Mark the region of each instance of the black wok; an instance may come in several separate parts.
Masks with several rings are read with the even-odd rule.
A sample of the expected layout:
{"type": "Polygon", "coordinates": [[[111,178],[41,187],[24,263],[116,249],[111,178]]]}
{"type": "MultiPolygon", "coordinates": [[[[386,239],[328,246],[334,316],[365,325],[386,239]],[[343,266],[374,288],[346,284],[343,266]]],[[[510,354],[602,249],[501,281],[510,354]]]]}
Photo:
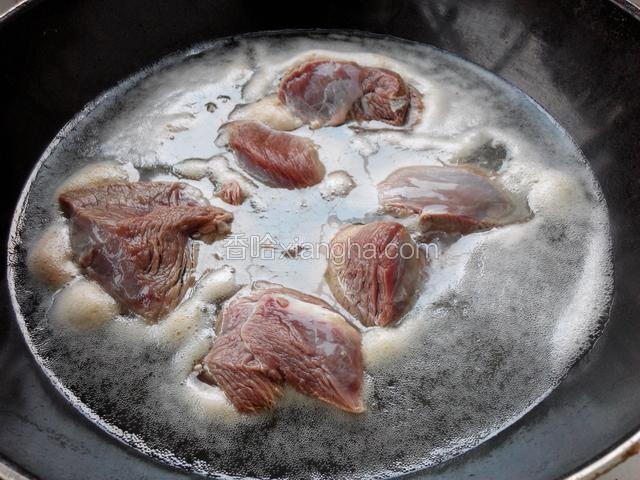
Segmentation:
{"type": "MultiPolygon", "coordinates": [[[[640,264],[640,19],[607,0],[392,0],[300,2],[253,2],[246,0],[66,0],[31,0],[0,20],[0,153],[4,193],[2,233],[7,238],[14,209],[22,188],[37,159],[63,125],[89,101],[124,78],[169,53],[212,38],[262,30],[317,28],[346,29],[387,34],[432,44],[470,60],[506,78],[543,105],[564,126],[582,148],[599,180],[609,207],[614,252],[615,292],[609,321],[596,345],[577,363],[557,389],[516,424],[465,454],[420,474],[433,479],[557,479],[576,472],[610,452],[618,458],[633,445],[633,435],[640,430],[640,300],[639,278],[640,264]]],[[[21,473],[43,479],[185,478],[190,474],[173,470],[142,456],[102,432],[64,401],[40,372],[18,330],[3,275],[0,323],[0,460],[21,473]]]]}

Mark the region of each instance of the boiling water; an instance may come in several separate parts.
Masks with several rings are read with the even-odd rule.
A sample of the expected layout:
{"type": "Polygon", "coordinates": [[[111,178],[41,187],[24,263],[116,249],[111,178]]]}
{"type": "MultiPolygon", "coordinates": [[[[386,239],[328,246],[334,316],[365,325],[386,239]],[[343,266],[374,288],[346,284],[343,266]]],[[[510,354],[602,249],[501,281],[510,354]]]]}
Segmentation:
{"type": "MultiPolygon", "coordinates": [[[[598,187],[579,150],[553,120],[523,94],[487,72],[430,47],[397,41],[334,35],[273,35],[220,41],[171,58],[123,83],[93,103],[57,137],[33,176],[16,223],[17,242],[11,253],[11,283],[31,346],[53,381],[78,407],[113,434],[147,454],[202,473],[260,477],[383,476],[438,464],[474,446],[519,418],[551,390],[598,333],[611,291],[611,269],[606,208],[598,187]],[[355,417],[289,391],[274,412],[251,416],[238,416],[219,390],[199,383],[190,372],[210,345],[219,301],[235,291],[236,285],[264,279],[315,294],[336,305],[323,279],[326,258],[319,254],[281,256],[291,244],[328,242],[341,224],[379,218],[375,185],[398,167],[419,164],[450,164],[487,152],[504,157],[498,175],[506,188],[528,203],[533,217],[526,222],[468,236],[431,252],[428,277],[413,308],[396,328],[363,330],[367,412],[355,417]],[[212,203],[234,212],[233,238],[200,247],[196,279],[213,270],[170,317],[154,327],[117,313],[117,307],[95,286],[77,278],[58,290],[43,287],[27,269],[27,251],[51,222],[61,222],[54,195],[67,175],[89,165],[72,180],[76,184],[96,175],[138,179],[185,181],[199,188],[212,203]],[[253,196],[238,208],[215,199],[212,180],[227,158],[232,169],[235,160],[216,139],[218,129],[242,104],[254,102],[275,90],[280,74],[308,55],[332,56],[396,70],[424,95],[425,112],[413,132],[375,124],[295,131],[314,140],[329,174],[321,184],[304,190],[287,191],[253,185],[253,196]],[[254,253],[244,248],[244,259],[233,248],[254,241],[254,253]]],[[[64,255],[66,226],[60,223],[48,234],[73,278],[77,273],[64,255]]]]}

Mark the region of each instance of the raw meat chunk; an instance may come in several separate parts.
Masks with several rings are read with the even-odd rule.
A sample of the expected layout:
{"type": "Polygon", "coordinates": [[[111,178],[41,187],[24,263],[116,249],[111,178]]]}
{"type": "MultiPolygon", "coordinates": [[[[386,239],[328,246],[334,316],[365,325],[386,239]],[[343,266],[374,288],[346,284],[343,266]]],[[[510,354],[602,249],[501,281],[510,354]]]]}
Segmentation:
{"type": "Polygon", "coordinates": [[[350,112],[351,118],[361,121],[379,120],[392,125],[399,126],[404,123],[411,103],[409,88],[401,77],[396,73],[389,70],[377,68],[362,68],[361,73],[361,85],[363,94],[353,105],[350,112]]]}
{"type": "Polygon", "coordinates": [[[524,216],[526,208],[518,209],[509,195],[494,182],[478,170],[470,168],[435,166],[412,166],[396,170],[378,185],[379,201],[385,211],[397,217],[406,217],[412,215],[419,215],[420,226],[423,231],[466,234],[504,224],[524,216]]]}
{"type": "Polygon", "coordinates": [[[242,204],[245,199],[245,195],[240,184],[234,180],[230,180],[223,183],[220,188],[215,194],[225,202],[232,205],[238,205],[242,204]]]}
{"type": "Polygon", "coordinates": [[[340,125],[347,120],[351,107],[363,94],[361,82],[361,67],[353,62],[321,60],[305,63],[296,68],[285,76],[280,84],[279,95],[280,100],[290,108],[294,113],[313,128],[340,125]]]}
{"type": "Polygon", "coordinates": [[[70,220],[71,227],[70,236],[74,260],[88,277],[96,282],[125,307],[151,321],[157,321],[180,302],[192,282],[191,272],[196,260],[189,236],[197,235],[215,238],[229,233],[233,216],[224,210],[206,205],[204,201],[189,193],[185,184],[157,182],[115,182],[68,191],[59,196],[59,201],[63,212],[70,220]]]}
{"type": "Polygon", "coordinates": [[[233,151],[242,167],[252,176],[263,183],[271,187],[292,189],[309,187],[318,183],[323,179],[325,172],[324,166],[319,159],[317,150],[312,141],[306,138],[273,130],[258,122],[248,121],[235,121],[227,124],[225,133],[228,137],[229,148],[233,151]]]}
{"type": "Polygon", "coordinates": [[[422,104],[417,99],[416,90],[407,84],[397,73],[383,68],[363,67],[353,62],[330,60],[315,60],[300,65],[287,74],[280,83],[279,98],[297,116],[313,128],[340,125],[351,119],[359,121],[379,120],[397,126],[404,124],[410,107],[413,103],[418,107],[422,104]]]}
{"type": "Polygon", "coordinates": [[[218,335],[204,361],[203,379],[220,386],[238,411],[247,413],[272,408],[281,394],[285,382],[302,393],[352,413],[364,412],[362,397],[363,365],[360,333],[322,300],[288,288],[268,284],[254,287],[249,291],[237,295],[224,309],[218,335]]]}
{"type": "Polygon", "coordinates": [[[334,296],[343,307],[366,326],[387,326],[393,324],[403,315],[411,304],[422,277],[424,259],[405,227],[396,222],[383,221],[362,225],[349,225],[338,231],[331,243],[326,278],[334,296]]]}

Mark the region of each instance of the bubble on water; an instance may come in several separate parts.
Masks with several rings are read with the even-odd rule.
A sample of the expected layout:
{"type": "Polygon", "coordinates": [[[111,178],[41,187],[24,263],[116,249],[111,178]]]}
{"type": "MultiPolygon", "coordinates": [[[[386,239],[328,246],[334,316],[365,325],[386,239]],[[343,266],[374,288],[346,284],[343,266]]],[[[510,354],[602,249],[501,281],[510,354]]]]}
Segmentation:
{"type": "Polygon", "coordinates": [[[204,178],[211,173],[208,160],[204,159],[186,159],[172,166],[172,173],[177,177],[181,179],[200,180],[204,178]]]}
{"type": "Polygon", "coordinates": [[[370,156],[378,152],[380,147],[378,143],[373,139],[362,136],[354,136],[351,140],[350,144],[354,150],[358,152],[361,156],[366,157],[370,156]]]}
{"type": "Polygon", "coordinates": [[[349,173],[343,170],[327,173],[324,183],[320,190],[322,197],[328,200],[331,200],[337,197],[346,197],[356,187],[356,183],[349,173]]]}

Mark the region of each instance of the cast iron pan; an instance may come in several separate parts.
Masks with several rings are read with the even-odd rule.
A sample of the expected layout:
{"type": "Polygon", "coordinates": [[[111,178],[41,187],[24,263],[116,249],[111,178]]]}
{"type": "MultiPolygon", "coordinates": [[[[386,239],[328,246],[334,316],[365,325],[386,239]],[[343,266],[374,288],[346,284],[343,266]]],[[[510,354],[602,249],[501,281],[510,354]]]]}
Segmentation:
{"type": "MultiPolygon", "coordinates": [[[[615,294],[609,321],[594,348],[581,359],[555,391],[520,421],[474,450],[418,475],[436,479],[556,479],[582,468],[640,430],[640,152],[640,21],[607,0],[381,0],[296,2],[275,2],[240,0],[31,0],[0,20],[0,152],[4,201],[1,208],[3,237],[7,239],[14,208],[23,185],[37,159],[61,127],[90,100],[139,69],[172,52],[217,37],[264,30],[311,28],[349,29],[386,34],[432,44],[466,58],[506,78],[543,105],[566,128],[586,154],[600,182],[609,207],[614,250],[615,294]]],[[[32,359],[19,332],[9,298],[5,274],[2,281],[0,325],[0,459],[25,475],[45,479],[141,479],[186,478],[190,474],[165,467],[118,443],[76,412],[48,383],[32,359]]]]}

